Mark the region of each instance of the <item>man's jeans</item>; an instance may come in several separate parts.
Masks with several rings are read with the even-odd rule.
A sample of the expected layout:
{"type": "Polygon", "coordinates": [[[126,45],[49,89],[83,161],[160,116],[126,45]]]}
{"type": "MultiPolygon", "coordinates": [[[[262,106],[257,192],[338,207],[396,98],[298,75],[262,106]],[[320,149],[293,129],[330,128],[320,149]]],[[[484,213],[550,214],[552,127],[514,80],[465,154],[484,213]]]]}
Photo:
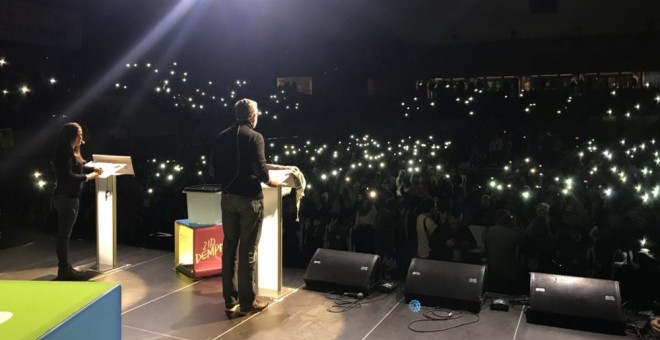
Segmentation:
{"type": "Polygon", "coordinates": [[[264,210],[263,199],[257,199],[231,194],[223,194],[221,199],[222,221],[224,232],[224,237],[222,259],[222,270],[223,292],[226,307],[230,308],[240,302],[241,309],[247,309],[251,308],[256,296],[256,290],[254,276],[254,271],[256,260],[257,244],[260,234],[263,220],[264,210]],[[238,249],[238,271],[236,271],[237,251],[238,249]]]}

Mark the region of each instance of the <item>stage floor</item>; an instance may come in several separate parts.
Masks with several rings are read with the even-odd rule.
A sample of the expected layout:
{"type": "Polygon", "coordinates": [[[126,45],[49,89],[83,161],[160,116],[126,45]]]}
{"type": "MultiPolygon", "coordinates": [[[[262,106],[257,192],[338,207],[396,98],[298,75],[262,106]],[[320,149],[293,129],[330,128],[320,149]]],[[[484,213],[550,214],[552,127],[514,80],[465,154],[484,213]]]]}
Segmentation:
{"type": "MultiPolygon", "coordinates": [[[[422,320],[425,309],[415,313],[404,300],[401,286],[391,294],[374,293],[346,308],[332,308],[334,301],[324,293],[304,289],[303,269],[285,268],[283,282],[289,293],[274,301],[263,312],[245,317],[228,319],[224,311],[220,276],[194,281],[173,271],[173,252],[124,246],[118,245],[118,268],[98,276],[92,280],[118,282],[122,287],[122,339],[471,339],[613,339],[625,337],[538,325],[528,324],[520,307],[503,312],[484,309],[477,316],[465,313],[461,318],[442,321],[428,321],[411,324],[414,320],[422,320]],[[468,322],[475,322],[461,327],[450,328],[468,322]],[[416,333],[409,326],[421,331],[416,333]]],[[[55,242],[53,238],[44,237],[38,241],[23,246],[0,250],[0,280],[53,280],[56,273],[55,242]]],[[[72,239],[71,260],[78,269],[90,267],[95,263],[96,249],[94,243],[72,239]]]]}

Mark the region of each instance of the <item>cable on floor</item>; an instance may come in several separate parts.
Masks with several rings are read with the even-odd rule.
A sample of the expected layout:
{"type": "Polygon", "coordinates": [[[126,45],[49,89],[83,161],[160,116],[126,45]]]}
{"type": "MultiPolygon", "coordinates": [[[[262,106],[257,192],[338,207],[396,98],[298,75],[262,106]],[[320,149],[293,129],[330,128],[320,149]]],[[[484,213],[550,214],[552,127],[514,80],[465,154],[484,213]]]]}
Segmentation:
{"type": "Polygon", "coordinates": [[[425,333],[440,332],[460,327],[478,322],[480,318],[478,314],[465,311],[444,309],[437,307],[430,309],[428,309],[423,313],[424,319],[421,319],[413,321],[408,324],[408,328],[413,331],[419,333],[425,333]],[[446,327],[431,329],[418,329],[414,327],[414,325],[432,322],[432,323],[459,319],[465,316],[469,316],[473,319],[462,323],[446,327]]]}

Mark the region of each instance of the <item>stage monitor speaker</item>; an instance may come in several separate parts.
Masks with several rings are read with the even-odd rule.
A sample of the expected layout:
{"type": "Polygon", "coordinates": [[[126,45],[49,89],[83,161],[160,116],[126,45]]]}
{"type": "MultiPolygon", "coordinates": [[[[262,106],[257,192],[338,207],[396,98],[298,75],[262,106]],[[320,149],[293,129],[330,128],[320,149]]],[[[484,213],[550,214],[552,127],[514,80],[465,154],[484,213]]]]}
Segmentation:
{"type": "Polygon", "coordinates": [[[339,293],[344,292],[360,292],[367,295],[375,289],[379,281],[380,259],[378,255],[318,248],[309,263],[303,278],[308,289],[327,292],[334,291],[339,293]]]}
{"type": "Polygon", "coordinates": [[[406,301],[418,300],[423,306],[441,307],[464,310],[479,313],[483,304],[486,269],[485,265],[478,265],[414,258],[409,267],[404,289],[406,301]]]}
{"type": "Polygon", "coordinates": [[[605,333],[624,334],[625,326],[623,319],[619,285],[618,281],[540,273],[532,272],[530,279],[530,304],[526,314],[527,322],[533,323],[605,333]]]}

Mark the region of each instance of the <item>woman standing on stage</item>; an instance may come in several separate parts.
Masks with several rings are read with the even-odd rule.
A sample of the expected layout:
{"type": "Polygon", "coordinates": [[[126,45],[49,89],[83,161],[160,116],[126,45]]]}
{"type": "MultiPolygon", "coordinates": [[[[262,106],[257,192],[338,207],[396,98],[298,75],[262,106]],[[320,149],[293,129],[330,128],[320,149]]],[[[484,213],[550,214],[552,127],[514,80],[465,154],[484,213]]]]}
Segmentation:
{"type": "Polygon", "coordinates": [[[58,261],[58,275],[56,280],[71,281],[84,281],[88,279],[83,272],[74,269],[69,262],[68,256],[69,252],[69,242],[79,211],[79,200],[84,182],[96,179],[103,171],[99,168],[93,168],[84,166],[85,161],[81,154],[81,145],[84,144],[82,127],[77,123],[71,122],[63,125],[59,133],[53,163],[56,173],[56,186],[52,196],[52,204],[58,215],[57,243],[56,250],[58,261]]]}

